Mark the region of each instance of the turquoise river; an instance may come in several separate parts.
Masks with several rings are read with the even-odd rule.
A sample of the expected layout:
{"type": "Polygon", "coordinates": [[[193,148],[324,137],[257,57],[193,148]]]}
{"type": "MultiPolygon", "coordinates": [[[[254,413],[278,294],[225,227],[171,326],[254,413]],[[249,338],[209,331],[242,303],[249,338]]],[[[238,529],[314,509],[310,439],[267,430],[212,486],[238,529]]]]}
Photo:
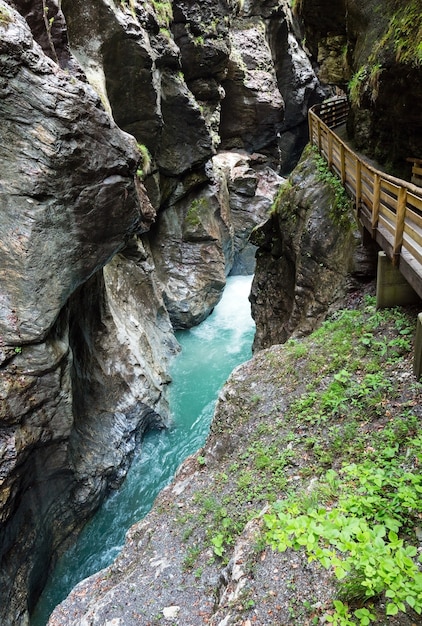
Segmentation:
{"type": "Polygon", "coordinates": [[[202,324],[188,331],[179,331],[176,336],[183,350],[173,361],[171,373],[173,381],[170,387],[170,405],[173,425],[168,430],[147,433],[122,487],[110,497],[84,529],[75,545],[61,558],[43,593],[31,619],[31,626],[45,626],[52,611],[79,581],[110,564],[116,556],[124,543],[125,534],[129,527],[148,513],[159,491],[169,483],[181,462],[203,445],[207,436],[218,393],[234,367],[250,358],[252,342],[255,328],[251,316],[248,298],[252,276],[229,277],[223,297],[213,312],[202,324]]]}

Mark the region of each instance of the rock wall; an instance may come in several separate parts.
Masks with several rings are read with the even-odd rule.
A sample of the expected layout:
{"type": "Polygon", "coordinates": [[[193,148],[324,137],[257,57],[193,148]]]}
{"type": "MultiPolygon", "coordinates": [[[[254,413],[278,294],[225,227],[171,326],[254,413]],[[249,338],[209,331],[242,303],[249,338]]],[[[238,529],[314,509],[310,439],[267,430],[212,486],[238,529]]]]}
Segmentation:
{"type": "Polygon", "coordinates": [[[410,181],[411,165],[405,160],[409,157],[419,157],[422,153],[422,127],[420,114],[422,103],[422,75],[421,71],[422,55],[420,44],[422,33],[422,22],[420,4],[417,0],[394,1],[362,0],[338,0],[334,2],[303,0],[298,4],[301,17],[305,25],[304,34],[308,48],[318,66],[321,81],[341,88],[349,94],[352,110],[348,125],[350,137],[355,141],[357,149],[363,151],[380,163],[385,170],[410,181]]]}
{"type": "Polygon", "coordinates": [[[228,272],[253,272],[255,247],[247,243],[250,231],[266,217],[281,182],[280,172],[293,165],[303,145],[307,105],[322,96],[311,65],[295,40],[292,17],[286,2],[243,3],[209,0],[200,4],[183,0],[147,3],[111,0],[0,0],[0,214],[0,556],[0,620],[4,626],[25,624],[57,554],[100,503],[109,489],[121,483],[139,438],[147,427],[165,427],[168,421],[166,394],[168,361],[177,350],[172,328],[191,326],[205,317],[219,300],[228,272]]]}
{"type": "MultiPolygon", "coordinates": [[[[0,185],[2,219],[0,227],[1,286],[0,307],[1,524],[0,619],[3,624],[25,624],[25,615],[45,581],[51,559],[62,542],[95,510],[109,487],[121,482],[136,444],[145,427],[166,425],[166,403],[162,392],[168,382],[165,364],[176,346],[171,325],[152,275],[153,264],[146,247],[135,270],[127,255],[109,266],[104,280],[101,268],[131,241],[139,241],[155,219],[155,213],[136,175],[141,158],[134,138],[118,128],[83,76],[75,61],[61,70],[56,59],[50,59],[36,43],[26,21],[4,1],[0,5],[1,48],[0,151],[2,166],[0,185]],[[124,279],[130,284],[125,293],[126,302],[137,298],[128,308],[118,304],[119,315],[113,311],[124,279]]],[[[34,13],[28,12],[28,22],[39,23],[34,13]]],[[[50,38],[39,41],[49,48],[50,38]]],[[[71,59],[69,51],[60,58],[71,59]]]]}
{"type": "Polygon", "coordinates": [[[365,253],[353,221],[351,206],[340,207],[337,188],[328,182],[322,182],[314,151],[308,149],[282,189],[274,205],[270,218],[253,232],[252,239],[258,246],[256,271],[250,297],[253,316],[256,322],[254,349],[260,349],[283,343],[294,333],[309,333],[325,318],[329,309],[340,298],[344,298],[346,291],[351,285],[349,276],[360,274],[365,253]]]}

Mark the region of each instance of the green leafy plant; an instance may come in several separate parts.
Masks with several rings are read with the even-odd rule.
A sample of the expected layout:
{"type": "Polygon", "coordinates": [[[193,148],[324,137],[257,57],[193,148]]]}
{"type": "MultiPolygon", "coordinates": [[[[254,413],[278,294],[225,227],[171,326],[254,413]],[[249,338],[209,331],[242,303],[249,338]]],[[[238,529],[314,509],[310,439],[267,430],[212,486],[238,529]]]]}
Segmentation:
{"type": "Polygon", "coordinates": [[[321,506],[308,507],[309,501],[306,497],[302,504],[296,497],[273,504],[273,511],[264,516],[267,531],[266,539],[273,548],[284,552],[287,548],[306,549],[309,561],[318,560],[323,567],[332,569],[336,578],[342,583],[339,592],[341,600],[335,601],[333,614],[327,616],[327,622],[340,625],[353,624],[367,625],[374,617],[367,607],[361,607],[352,613],[343,600],[365,601],[384,593],[387,599],[386,616],[393,616],[409,607],[422,615],[422,573],[418,565],[422,560],[415,546],[399,536],[400,531],[408,537],[422,511],[422,477],[419,472],[414,470],[411,459],[419,459],[422,440],[421,436],[407,442],[405,457],[401,456],[397,447],[382,449],[375,459],[356,464],[345,465],[337,475],[331,471],[325,477],[326,484],[335,481],[339,492],[336,505],[329,508],[321,506]]]}
{"type": "Polygon", "coordinates": [[[318,153],[318,149],[313,145],[312,149],[316,166],[318,180],[323,183],[327,184],[332,188],[335,197],[335,201],[330,213],[331,218],[334,223],[349,229],[353,226],[350,218],[351,214],[351,201],[346,192],[341,181],[336,175],[331,172],[325,159],[318,153]]]}
{"type": "Polygon", "coordinates": [[[157,0],[151,0],[151,4],[154,10],[159,27],[163,27],[168,29],[173,19],[173,15],[172,4],[170,0],[159,1],[157,0]]]}

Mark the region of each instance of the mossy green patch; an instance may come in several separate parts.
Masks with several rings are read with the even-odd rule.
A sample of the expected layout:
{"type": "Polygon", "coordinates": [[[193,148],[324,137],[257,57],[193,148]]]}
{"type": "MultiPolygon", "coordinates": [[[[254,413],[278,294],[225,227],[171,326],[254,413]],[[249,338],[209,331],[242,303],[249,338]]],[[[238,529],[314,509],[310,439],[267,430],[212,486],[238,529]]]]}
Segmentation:
{"type": "Polygon", "coordinates": [[[0,24],[5,25],[9,24],[12,20],[12,18],[11,14],[6,8],[2,7],[0,7],[0,24]]]}
{"type": "Polygon", "coordinates": [[[422,17],[421,8],[419,0],[412,0],[403,7],[403,2],[394,2],[395,11],[390,20],[386,32],[374,49],[373,56],[374,61],[381,56],[384,50],[393,49],[398,62],[418,67],[422,66],[422,17]]]}
{"type": "Polygon", "coordinates": [[[173,19],[173,15],[172,4],[169,0],[160,1],[156,0],[151,0],[151,4],[152,6],[159,26],[168,29],[173,19]]]}
{"type": "Polygon", "coordinates": [[[184,224],[189,228],[195,228],[201,224],[201,214],[207,206],[207,202],[205,198],[199,198],[192,201],[190,205],[184,220],[184,224]]]}

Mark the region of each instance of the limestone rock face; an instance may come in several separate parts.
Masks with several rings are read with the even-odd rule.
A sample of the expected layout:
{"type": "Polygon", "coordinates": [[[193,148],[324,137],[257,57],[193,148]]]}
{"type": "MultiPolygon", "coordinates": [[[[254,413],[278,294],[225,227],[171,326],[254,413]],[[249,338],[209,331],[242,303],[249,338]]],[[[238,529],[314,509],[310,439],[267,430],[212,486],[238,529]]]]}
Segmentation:
{"type": "Polygon", "coordinates": [[[232,253],[230,257],[230,274],[253,274],[255,270],[255,257],[256,247],[250,241],[250,235],[254,228],[266,219],[279,189],[285,180],[276,173],[268,164],[267,160],[260,154],[249,155],[243,152],[229,151],[221,151],[213,160],[215,175],[220,180],[219,187],[220,204],[229,208],[233,234],[232,253]]]}
{"type": "Polygon", "coordinates": [[[289,179],[277,202],[276,208],[269,220],[254,232],[252,241],[258,245],[257,266],[250,297],[253,316],[256,322],[255,349],[260,349],[279,343],[284,343],[297,329],[302,333],[310,332],[324,318],[329,307],[344,291],[346,284],[346,276],[353,268],[353,260],[356,244],[352,225],[345,220],[337,221],[333,209],[335,205],[335,191],[327,184],[319,182],[313,154],[302,160],[289,179]]]}
{"type": "Polygon", "coordinates": [[[284,7],[285,14],[284,19],[277,19],[277,14],[270,20],[267,28],[269,44],[271,48],[278,85],[283,99],[285,108],[283,122],[279,130],[278,140],[280,164],[280,173],[287,175],[295,167],[308,140],[308,127],[307,114],[310,107],[323,99],[325,95],[307,53],[299,43],[300,37],[289,7],[284,7]]]}
{"type": "Polygon", "coordinates": [[[377,0],[352,0],[346,3],[342,0],[333,2],[304,0],[300,5],[300,15],[305,24],[306,41],[315,61],[321,65],[319,74],[321,81],[337,86],[349,93],[352,110],[348,123],[348,130],[358,149],[379,162],[384,170],[410,181],[411,165],[406,161],[407,157],[418,157],[422,152],[422,126],[420,122],[420,112],[422,104],[422,83],[420,43],[422,32],[420,5],[416,0],[406,0],[400,3],[386,3],[381,12],[377,0]]]}
{"type": "Polygon", "coordinates": [[[226,94],[222,106],[221,128],[222,146],[226,148],[244,149],[250,152],[267,152],[277,165],[278,157],[277,138],[283,119],[284,104],[277,83],[270,49],[266,39],[265,24],[261,17],[238,19],[230,32],[231,44],[231,56],[227,75],[223,85],[226,94]]]}
{"type": "Polygon", "coordinates": [[[133,139],[119,130],[105,113],[96,94],[85,84],[77,80],[73,82],[34,45],[31,34],[24,21],[15,14],[12,22],[0,22],[2,33],[2,77],[0,107],[1,202],[3,215],[0,227],[0,275],[3,289],[0,313],[0,333],[4,343],[19,344],[44,338],[71,293],[110,258],[124,243],[125,238],[134,232],[141,232],[149,227],[154,215],[150,206],[146,205],[142,214],[134,181],[134,175],[139,158],[133,139]],[[104,206],[109,209],[104,220],[104,206]]]}
{"type": "Polygon", "coordinates": [[[88,83],[60,68],[34,41],[26,22],[10,5],[0,1],[0,155],[3,167],[0,173],[0,365],[0,521],[0,622],[5,625],[27,624],[27,611],[35,601],[48,573],[50,558],[56,554],[61,543],[97,508],[108,488],[121,483],[141,434],[148,426],[163,427],[166,423],[167,360],[176,349],[172,328],[153,274],[153,264],[147,248],[138,239],[150,226],[156,215],[135,173],[141,159],[134,138],[117,128],[88,83]],[[131,241],[136,261],[125,256],[113,262],[103,279],[101,268],[131,241]],[[125,288],[125,306],[117,304],[125,288]]]}
{"type": "Polygon", "coordinates": [[[283,179],[267,165],[265,157],[233,152],[221,152],[213,159],[210,184],[203,185],[200,191],[185,196],[158,216],[157,223],[151,234],[151,245],[158,276],[164,290],[164,300],[175,328],[186,328],[197,324],[208,316],[221,297],[228,273],[253,273],[255,248],[248,245],[248,238],[253,228],[265,219],[277,191],[283,179]]]}

